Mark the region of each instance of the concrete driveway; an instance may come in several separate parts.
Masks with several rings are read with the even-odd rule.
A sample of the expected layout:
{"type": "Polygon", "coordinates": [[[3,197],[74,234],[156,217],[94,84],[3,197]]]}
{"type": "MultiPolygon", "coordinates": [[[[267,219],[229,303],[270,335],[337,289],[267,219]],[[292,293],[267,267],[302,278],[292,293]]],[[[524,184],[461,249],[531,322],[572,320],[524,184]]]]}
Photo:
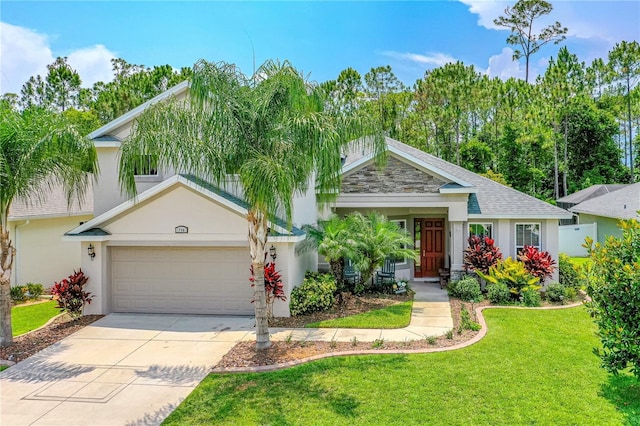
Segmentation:
{"type": "Polygon", "coordinates": [[[238,341],[254,339],[253,319],[249,317],[230,317],[190,315],[111,314],[52,346],[0,373],[0,425],[153,425],[161,423],[199,383],[230,348],[238,341]]]}

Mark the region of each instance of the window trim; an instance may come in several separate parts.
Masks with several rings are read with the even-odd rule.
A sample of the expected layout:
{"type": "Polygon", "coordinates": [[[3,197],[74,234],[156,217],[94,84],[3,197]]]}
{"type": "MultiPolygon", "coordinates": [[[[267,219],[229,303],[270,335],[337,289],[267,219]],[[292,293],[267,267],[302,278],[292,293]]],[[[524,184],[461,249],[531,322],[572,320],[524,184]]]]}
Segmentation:
{"type": "Polygon", "coordinates": [[[486,225],[490,225],[490,235],[488,236],[490,239],[494,239],[493,230],[493,222],[468,222],[467,227],[467,238],[468,238],[472,235],[469,228],[473,225],[480,225],[485,227],[486,229],[486,225]]]}
{"type": "MultiPolygon", "coordinates": [[[[539,251],[542,251],[542,222],[516,222],[514,228],[514,247],[515,251],[514,252],[517,257],[519,253],[517,242],[517,232],[518,225],[537,225],[539,234],[538,235],[539,244],[536,246],[539,251]]],[[[520,249],[524,249],[524,245],[523,247],[520,249]]]]}
{"type": "MultiPolygon", "coordinates": [[[[407,219],[389,219],[389,222],[399,224],[397,223],[402,222],[404,223],[404,227],[400,228],[405,231],[403,232],[408,232],[407,225],[407,219]]],[[[404,266],[408,264],[408,259],[405,257],[402,262],[395,261],[396,268],[398,266],[404,266]]]]}

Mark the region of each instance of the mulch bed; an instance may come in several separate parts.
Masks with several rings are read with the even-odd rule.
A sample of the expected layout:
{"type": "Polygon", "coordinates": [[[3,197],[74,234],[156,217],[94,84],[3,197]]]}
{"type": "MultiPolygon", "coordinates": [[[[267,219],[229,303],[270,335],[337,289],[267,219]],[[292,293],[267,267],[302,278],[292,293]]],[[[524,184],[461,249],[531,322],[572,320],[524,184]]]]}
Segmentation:
{"type": "Polygon", "coordinates": [[[45,348],[59,341],[73,333],[103,317],[103,315],[87,315],[74,320],[67,316],[63,315],[55,319],[53,323],[39,330],[14,338],[14,343],[10,346],[0,348],[0,359],[18,362],[27,358],[45,348]]]}
{"type": "MultiPolygon", "coordinates": [[[[460,313],[464,306],[471,314],[473,320],[474,315],[471,303],[463,302],[457,299],[450,299],[454,328],[452,339],[445,336],[438,337],[434,340],[419,339],[401,342],[342,342],[310,341],[273,341],[268,349],[257,351],[255,342],[241,342],[235,345],[221,360],[212,371],[223,371],[227,369],[272,366],[294,362],[310,357],[356,351],[375,350],[417,350],[431,348],[440,348],[452,346],[470,340],[479,332],[466,330],[459,333],[458,329],[460,322],[460,313]]],[[[473,308],[487,303],[475,304],[473,308]]],[[[302,325],[312,321],[306,320],[302,325]]]]}

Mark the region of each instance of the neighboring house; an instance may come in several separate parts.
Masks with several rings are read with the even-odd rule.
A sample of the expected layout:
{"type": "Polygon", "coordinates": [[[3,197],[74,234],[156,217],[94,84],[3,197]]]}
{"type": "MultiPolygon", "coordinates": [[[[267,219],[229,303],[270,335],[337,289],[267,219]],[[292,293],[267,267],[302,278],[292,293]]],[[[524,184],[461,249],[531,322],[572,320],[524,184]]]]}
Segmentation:
{"type": "Polygon", "coordinates": [[[609,235],[618,237],[622,237],[622,232],[618,226],[620,219],[627,219],[638,218],[637,211],[640,210],[640,183],[635,183],[597,197],[591,198],[568,209],[578,215],[579,225],[596,224],[596,235],[589,235],[597,242],[603,243],[609,235]]]}
{"type": "MultiPolygon", "coordinates": [[[[557,206],[566,210],[568,210],[574,206],[590,199],[598,197],[615,191],[623,188],[627,186],[627,184],[599,184],[597,185],[593,185],[557,200],[557,206]]],[[[565,219],[561,221],[561,225],[576,224],[575,217],[568,220],[565,219]]]]}
{"type": "MultiPolygon", "coordinates": [[[[81,242],[82,268],[89,277],[88,290],[94,294],[94,302],[86,308],[86,313],[131,312],[231,314],[253,315],[252,290],[248,281],[250,263],[247,236],[246,206],[242,199],[242,191],[232,177],[220,189],[193,176],[153,168],[153,160],[137,177],[139,195],[134,202],[121,193],[117,177],[119,148],[138,116],[151,104],[170,96],[185,99],[189,87],[182,83],[92,133],[99,159],[100,173],[94,191],[94,219],[66,233],[65,240],[81,242]]],[[[340,195],[330,207],[318,207],[312,183],[308,192],[294,196],[293,228],[289,230],[282,220],[272,222],[268,245],[276,250],[276,268],[281,271],[287,296],[303,279],[305,271],[318,269],[318,256],[312,253],[301,255],[295,254],[295,244],[305,238],[300,225],[314,223],[331,213],[345,214],[352,211],[380,211],[413,235],[420,253],[419,262],[401,261],[397,266],[397,276],[411,279],[428,279],[436,276],[440,267],[448,266],[458,275],[463,269],[462,256],[470,231],[494,237],[505,256],[513,256],[525,245],[533,245],[550,252],[555,259],[558,254],[558,220],[572,217],[567,212],[387,137],[388,150],[387,167],[381,171],[376,170],[372,156],[351,154],[346,158],[340,195]]],[[[274,315],[289,315],[288,303],[276,301],[274,315]]]]}
{"type": "Polygon", "coordinates": [[[64,242],[61,238],[69,229],[77,226],[93,217],[93,193],[90,185],[84,203],[73,202],[70,206],[64,192],[60,186],[54,186],[45,190],[40,201],[34,200],[14,200],[11,207],[9,217],[9,230],[16,252],[11,279],[11,285],[23,285],[30,282],[43,284],[45,288],[52,286],[55,282],[67,277],[81,265],[80,246],[79,242],[72,243],[64,242]]]}

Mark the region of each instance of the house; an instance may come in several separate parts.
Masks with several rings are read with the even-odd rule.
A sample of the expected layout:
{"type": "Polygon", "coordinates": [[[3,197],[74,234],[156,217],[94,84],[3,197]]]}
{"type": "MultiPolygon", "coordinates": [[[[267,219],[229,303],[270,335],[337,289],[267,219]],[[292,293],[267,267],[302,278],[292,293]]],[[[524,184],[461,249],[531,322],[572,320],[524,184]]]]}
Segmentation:
{"type": "MultiPolygon", "coordinates": [[[[587,200],[621,189],[627,186],[627,184],[597,184],[581,190],[569,195],[556,200],[558,207],[568,210],[572,207],[587,200]]],[[[562,220],[561,225],[575,224],[576,217],[568,220],[562,220]]]]}
{"type": "Polygon", "coordinates": [[[81,265],[80,242],[70,243],[61,241],[61,236],[70,229],[77,226],[93,217],[93,194],[91,185],[83,202],[73,201],[70,206],[61,186],[52,186],[45,189],[40,200],[29,200],[17,199],[13,201],[8,218],[9,233],[16,251],[11,278],[11,285],[23,285],[27,283],[41,283],[46,288],[68,276],[81,265]]]}
{"type": "Polygon", "coordinates": [[[585,200],[569,208],[569,212],[577,213],[579,224],[583,225],[588,224],[595,224],[595,235],[589,235],[597,242],[603,243],[609,235],[618,237],[622,237],[622,232],[617,225],[621,219],[627,219],[638,218],[637,212],[640,210],[640,182],[635,184],[625,185],[621,188],[617,189],[613,192],[608,192],[602,195],[585,200]]]}
{"type": "MultiPolygon", "coordinates": [[[[82,268],[89,277],[88,291],[94,293],[94,302],[85,309],[87,313],[127,312],[229,314],[253,314],[252,290],[249,284],[249,253],[247,239],[246,205],[242,199],[242,190],[232,176],[219,188],[197,177],[154,168],[151,162],[136,177],[138,197],[130,200],[121,193],[117,177],[119,148],[138,117],[148,106],[169,96],[185,99],[188,89],[187,83],[182,83],[92,133],[89,137],[95,142],[101,171],[94,189],[94,218],[66,233],[64,240],[81,242],[82,268]]],[[[354,211],[380,211],[413,235],[420,254],[419,261],[398,261],[397,276],[409,279],[431,279],[445,265],[458,274],[463,270],[462,257],[469,233],[479,233],[495,238],[505,256],[513,256],[526,245],[533,245],[558,257],[558,220],[572,216],[567,212],[387,137],[388,152],[386,168],[377,171],[372,154],[350,152],[345,161],[340,195],[330,207],[319,207],[312,184],[306,193],[293,196],[293,228],[289,229],[283,221],[276,219],[270,225],[269,249],[276,257],[276,268],[281,271],[287,296],[303,279],[305,271],[318,269],[318,255],[295,253],[295,245],[305,237],[300,228],[303,224],[314,223],[331,213],[344,214],[354,211]]],[[[274,315],[289,315],[288,304],[276,301],[274,315]]]]}

